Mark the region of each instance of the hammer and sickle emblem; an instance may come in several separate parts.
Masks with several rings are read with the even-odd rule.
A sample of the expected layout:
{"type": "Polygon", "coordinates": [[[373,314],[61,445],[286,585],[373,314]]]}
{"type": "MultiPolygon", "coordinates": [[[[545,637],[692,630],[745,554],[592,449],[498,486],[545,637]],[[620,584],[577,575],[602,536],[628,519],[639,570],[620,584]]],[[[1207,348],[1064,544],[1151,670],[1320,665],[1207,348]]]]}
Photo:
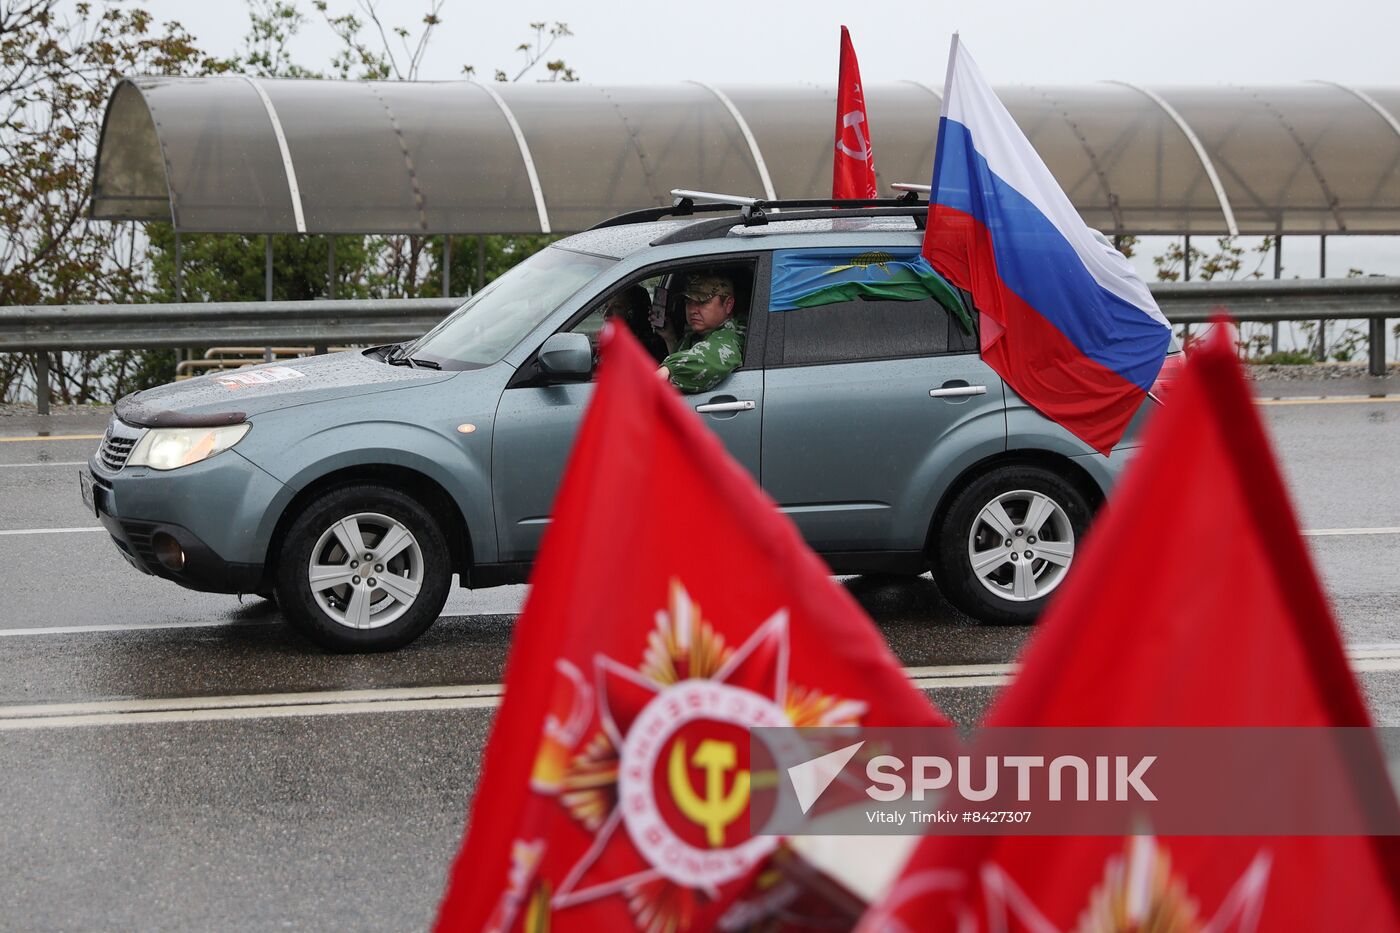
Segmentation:
{"type": "Polygon", "coordinates": [[[724,792],[725,774],[736,769],[738,755],[733,743],[707,739],[699,743],[689,762],[705,772],[704,797],[697,794],[691,784],[687,768],[685,744],[680,739],[673,745],[669,760],[668,781],[673,798],[684,816],[705,829],[707,840],[711,847],[719,847],[724,843],[724,829],[742,813],[749,799],[750,775],[748,771],[738,771],[728,794],[724,792]]]}
{"type": "Polygon", "coordinates": [[[836,144],[837,148],[847,156],[863,161],[868,160],[870,153],[870,146],[863,133],[861,125],[865,120],[865,114],[861,111],[851,111],[844,114],[842,118],[843,134],[836,144]],[[852,128],[859,143],[859,150],[853,150],[844,143],[844,128],[852,128]]]}

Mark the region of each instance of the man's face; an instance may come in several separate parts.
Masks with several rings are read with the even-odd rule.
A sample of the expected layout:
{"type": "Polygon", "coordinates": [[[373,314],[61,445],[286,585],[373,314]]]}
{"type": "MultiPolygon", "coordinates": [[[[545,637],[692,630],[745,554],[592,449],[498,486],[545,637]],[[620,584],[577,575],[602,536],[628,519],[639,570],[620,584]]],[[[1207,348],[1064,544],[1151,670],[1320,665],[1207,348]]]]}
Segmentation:
{"type": "Polygon", "coordinates": [[[734,296],[726,294],[713,293],[703,300],[687,294],[685,306],[687,321],[690,330],[697,334],[705,334],[720,326],[732,315],[735,303],[734,296]]]}

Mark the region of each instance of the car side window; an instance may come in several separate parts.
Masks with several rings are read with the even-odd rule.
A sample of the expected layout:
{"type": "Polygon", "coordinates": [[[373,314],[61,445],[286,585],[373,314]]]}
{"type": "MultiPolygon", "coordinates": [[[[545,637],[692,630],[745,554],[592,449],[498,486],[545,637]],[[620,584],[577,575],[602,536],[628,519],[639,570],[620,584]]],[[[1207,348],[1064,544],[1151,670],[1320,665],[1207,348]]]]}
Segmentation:
{"type": "Polygon", "coordinates": [[[644,348],[659,362],[681,344],[688,331],[685,310],[685,288],[692,276],[720,277],[728,281],[732,287],[735,306],[734,316],[747,327],[754,292],[755,263],[749,259],[702,265],[691,263],[672,269],[656,272],[610,291],[582,317],[562,331],[586,334],[597,352],[598,336],[610,314],[625,323],[644,348]]]}
{"type": "Polygon", "coordinates": [[[585,316],[565,330],[569,332],[585,334],[593,346],[596,360],[599,335],[607,320],[611,318],[624,323],[647,351],[658,360],[666,354],[666,344],[650,324],[654,296],[662,280],[662,276],[653,276],[639,282],[634,281],[609,293],[585,316]]]}
{"type": "Polygon", "coordinates": [[[774,255],[770,313],[782,315],[782,345],[777,364],[786,366],[928,356],[976,351],[977,341],[963,296],[940,276],[914,251],[863,251],[847,250],[779,250],[774,255]]]}
{"type": "Polygon", "coordinates": [[[571,327],[565,329],[565,332],[581,333],[587,336],[596,353],[599,335],[605,322],[605,306],[599,306],[571,327]]]}

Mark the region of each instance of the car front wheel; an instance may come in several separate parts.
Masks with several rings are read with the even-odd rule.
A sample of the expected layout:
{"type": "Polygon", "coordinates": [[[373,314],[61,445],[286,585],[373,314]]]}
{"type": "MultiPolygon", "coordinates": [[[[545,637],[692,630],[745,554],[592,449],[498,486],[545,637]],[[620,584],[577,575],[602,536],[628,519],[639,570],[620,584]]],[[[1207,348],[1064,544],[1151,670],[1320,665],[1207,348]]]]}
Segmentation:
{"type": "Polygon", "coordinates": [[[961,491],[952,502],[936,535],[934,561],[939,586],[952,603],[972,617],[994,624],[1031,624],[1054,592],[1067,577],[1092,516],[1092,507],[1075,485],[1051,470],[1027,465],[996,467],[961,491]]]}
{"type": "Polygon", "coordinates": [[[277,600],[290,620],[321,645],[335,651],[378,651],[395,649],[415,639],[436,620],[447,597],[452,573],[449,549],[442,531],[427,510],[413,498],[389,487],[362,485],[330,490],[309,504],[294,521],[282,546],[277,573],[277,600]]]}

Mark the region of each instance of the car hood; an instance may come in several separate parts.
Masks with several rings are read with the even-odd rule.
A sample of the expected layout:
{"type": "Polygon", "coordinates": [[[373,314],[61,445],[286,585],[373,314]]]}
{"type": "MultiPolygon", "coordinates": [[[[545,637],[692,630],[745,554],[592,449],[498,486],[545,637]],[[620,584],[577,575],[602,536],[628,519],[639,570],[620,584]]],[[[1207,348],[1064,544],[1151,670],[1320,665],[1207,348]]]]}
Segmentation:
{"type": "Polygon", "coordinates": [[[389,365],[359,350],[340,353],[262,365],[233,371],[223,371],[134,393],[122,399],[116,406],[116,416],[130,424],[153,427],[208,426],[235,423],[262,412],[436,382],[451,378],[453,373],[389,365]]]}

